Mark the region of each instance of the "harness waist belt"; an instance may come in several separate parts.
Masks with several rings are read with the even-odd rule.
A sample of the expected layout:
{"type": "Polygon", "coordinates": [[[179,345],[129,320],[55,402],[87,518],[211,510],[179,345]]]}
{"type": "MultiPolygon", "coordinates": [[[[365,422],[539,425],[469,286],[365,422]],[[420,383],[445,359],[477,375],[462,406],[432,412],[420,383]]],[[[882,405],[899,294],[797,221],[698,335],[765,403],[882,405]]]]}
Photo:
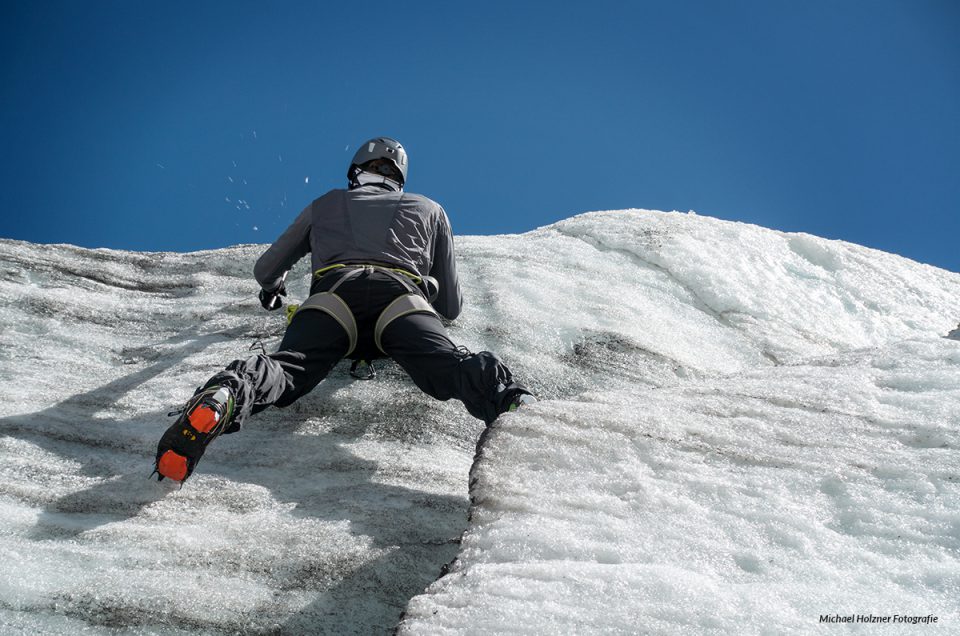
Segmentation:
{"type": "Polygon", "coordinates": [[[330,272],[341,269],[368,268],[379,271],[395,274],[399,274],[405,277],[417,285],[421,284],[422,277],[402,268],[376,264],[352,263],[340,263],[323,267],[314,272],[314,279],[320,279],[330,272]]]}

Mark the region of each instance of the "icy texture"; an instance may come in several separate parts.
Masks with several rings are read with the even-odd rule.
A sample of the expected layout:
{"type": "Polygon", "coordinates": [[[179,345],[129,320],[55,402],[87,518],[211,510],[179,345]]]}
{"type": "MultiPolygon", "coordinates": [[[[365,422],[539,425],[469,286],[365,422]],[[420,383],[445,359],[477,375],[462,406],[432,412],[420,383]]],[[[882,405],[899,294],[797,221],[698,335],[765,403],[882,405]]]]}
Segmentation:
{"type": "Polygon", "coordinates": [[[933,614],[957,628],[957,600],[960,596],[960,434],[958,430],[960,351],[952,341],[907,341],[884,348],[654,390],[593,393],[578,400],[545,402],[500,421],[478,466],[472,525],[453,571],[410,605],[407,627],[414,633],[479,632],[636,632],[801,633],[813,631],[821,614],[933,614]]]}
{"type": "MultiPolygon", "coordinates": [[[[198,383],[260,341],[269,350],[282,334],[282,318],[261,311],[249,273],[262,245],[191,254],[144,254],[0,242],[0,531],[0,633],[388,633],[402,618],[401,633],[782,633],[815,631],[821,614],[938,614],[938,634],[957,630],[960,589],[960,342],[944,338],[960,321],[960,276],[859,246],[692,215],[636,211],[589,213],[521,236],[457,238],[467,308],[450,333],[469,348],[496,350],[542,401],[499,420],[477,465],[468,524],[467,476],[480,426],[456,404],[430,401],[394,366],[384,365],[376,382],[352,382],[340,366],[326,383],[288,410],[266,410],[242,432],[217,441],[182,491],[146,480],[157,438],[169,423],[165,412],[182,403],[198,383]],[[448,574],[436,580],[443,566],[456,556],[448,574]]],[[[301,267],[290,276],[291,297],[304,297],[310,274],[301,267]]]]}
{"type": "MultiPolygon", "coordinates": [[[[378,382],[351,382],[342,366],[317,391],[289,409],[263,412],[244,432],[217,440],[185,488],[148,481],[158,437],[172,422],[166,413],[183,404],[197,385],[234,358],[250,356],[259,339],[268,349],[276,345],[283,328],[282,312],[267,315],[259,306],[250,272],[262,245],[186,255],[122,253],[1,241],[0,282],[5,302],[0,309],[0,559],[0,633],[231,633],[383,633],[396,624],[408,598],[422,591],[455,555],[467,517],[466,476],[481,425],[455,405],[426,400],[398,370],[384,365],[378,382]]],[[[301,297],[306,294],[309,272],[297,269],[290,294],[301,297]]]]}

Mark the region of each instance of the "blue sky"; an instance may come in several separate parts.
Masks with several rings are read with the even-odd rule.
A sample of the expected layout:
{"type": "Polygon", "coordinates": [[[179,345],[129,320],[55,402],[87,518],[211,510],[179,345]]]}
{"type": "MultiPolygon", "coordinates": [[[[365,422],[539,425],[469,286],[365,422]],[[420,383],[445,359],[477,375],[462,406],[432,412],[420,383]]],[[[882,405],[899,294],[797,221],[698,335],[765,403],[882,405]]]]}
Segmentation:
{"type": "Polygon", "coordinates": [[[589,210],[629,208],[676,209],[852,241],[960,272],[960,4],[952,0],[660,1],[565,3],[364,2],[3,1],[0,11],[0,237],[139,250],[190,250],[273,240],[311,199],[344,183],[347,164],[358,144],[374,135],[400,138],[411,156],[408,190],[425,193],[445,205],[458,235],[520,232],[589,210]]]}

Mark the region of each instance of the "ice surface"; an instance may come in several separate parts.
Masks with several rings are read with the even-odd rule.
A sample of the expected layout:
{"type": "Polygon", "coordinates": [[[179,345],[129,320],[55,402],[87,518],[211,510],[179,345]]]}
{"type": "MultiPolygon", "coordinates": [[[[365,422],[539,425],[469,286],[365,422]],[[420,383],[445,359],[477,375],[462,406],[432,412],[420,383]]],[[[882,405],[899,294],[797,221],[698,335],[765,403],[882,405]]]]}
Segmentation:
{"type": "MultiPolygon", "coordinates": [[[[265,412],[243,433],[219,439],[205,458],[200,471],[182,490],[147,480],[158,435],[171,423],[166,413],[184,402],[196,385],[232,359],[275,345],[283,329],[283,317],[260,310],[250,273],[260,245],[191,254],[138,254],[4,241],[0,243],[0,282],[6,302],[0,309],[0,460],[0,629],[0,633],[378,633],[393,627],[410,597],[424,589],[455,554],[466,522],[466,477],[480,425],[454,405],[426,401],[398,370],[384,367],[377,383],[353,383],[341,368],[319,390],[290,409],[265,412]]],[[[308,272],[303,268],[291,282],[291,294],[306,294],[308,272]]]]}
{"type": "MultiPolygon", "coordinates": [[[[467,308],[449,330],[458,343],[498,352],[542,400],[498,421],[468,484],[474,443],[482,427],[458,406],[424,397],[395,366],[384,365],[376,382],[352,382],[341,366],[316,391],[288,409],[264,411],[240,433],[219,439],[183,490],[146,480],[157,438],[194,387],[231,360],[277,344],[283,319],[259,309],[250,272],[262,245],[188,254],[134,253],[0,241],[0,540],[0,633],[330,633],[389,633],[400,620],[400,633],[799,633],[815,631],[821,614],[937,614],[936,633],[957,631],[960,576],[960,342],[945,337],[960,321],[960,275],[854,245],[692,215],[633,210],[585,214],[520,236],[457,237],[467,308]]],[[[288,279],[292,299],[306,295],[310,275],[302,264],[288,279]]],[[[884,626],[884,634],[911,629],[899,624],[884,626]]]]}
{"type": "Polygon", "coordinates": [[[934,614],[955,625],[960,578],[960,464],[957,460],[960,362],[956,345],[946,340],[904,341],[873,351],[748,372],[656,390],[598,392],[574,401],[543,402],[498,423],[478,467],[472,523],[453,571],[412,602],[405,627],[418,634],[478,630],[492,633],[572,631],[782,633],[813,631],[821,613],[934,614]]]}

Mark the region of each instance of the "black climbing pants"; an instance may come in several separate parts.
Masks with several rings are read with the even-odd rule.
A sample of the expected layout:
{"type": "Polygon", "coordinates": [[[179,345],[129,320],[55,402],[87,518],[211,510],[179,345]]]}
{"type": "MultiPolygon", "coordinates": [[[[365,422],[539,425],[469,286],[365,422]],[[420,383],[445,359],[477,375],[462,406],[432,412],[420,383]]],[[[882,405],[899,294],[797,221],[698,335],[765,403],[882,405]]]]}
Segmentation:
{"type": "MultiPolygon", "coordinates": [[[[518,394],[528,392],[523,386],[513,381],[510,370],[491,352],[471,353],[450,340],[440,319],[434,314],[414,313],[396,319],[387,326],[380,337],[383,350],[403,368],[422,391],[439,400],[459,399],[471,414],[489,424],[508,408],[518,394]]],[[[204,385],[224,384],[233,388],[237,403],[236,417],[228,432],[236,431],[248,416],[272,405],[280,407],[288,406],[317,386],[346,354],[349,344],[347,333],[333,317],[320,310],[304,310],[295,314],[276,353],[256,356],[233,362],[204,385]]],[[[381,272],[365,271],[341,283],[336,292],[352,311],[357,322],[358,344],[351,358],[370,360],[384,355],[374,344],[374,326],[383,309],[400,295],[411,292],[402,283],[381,272]]],[[[336,277],[327,276],[311,292],[325,291],[336,281],[336,277]]]]}

